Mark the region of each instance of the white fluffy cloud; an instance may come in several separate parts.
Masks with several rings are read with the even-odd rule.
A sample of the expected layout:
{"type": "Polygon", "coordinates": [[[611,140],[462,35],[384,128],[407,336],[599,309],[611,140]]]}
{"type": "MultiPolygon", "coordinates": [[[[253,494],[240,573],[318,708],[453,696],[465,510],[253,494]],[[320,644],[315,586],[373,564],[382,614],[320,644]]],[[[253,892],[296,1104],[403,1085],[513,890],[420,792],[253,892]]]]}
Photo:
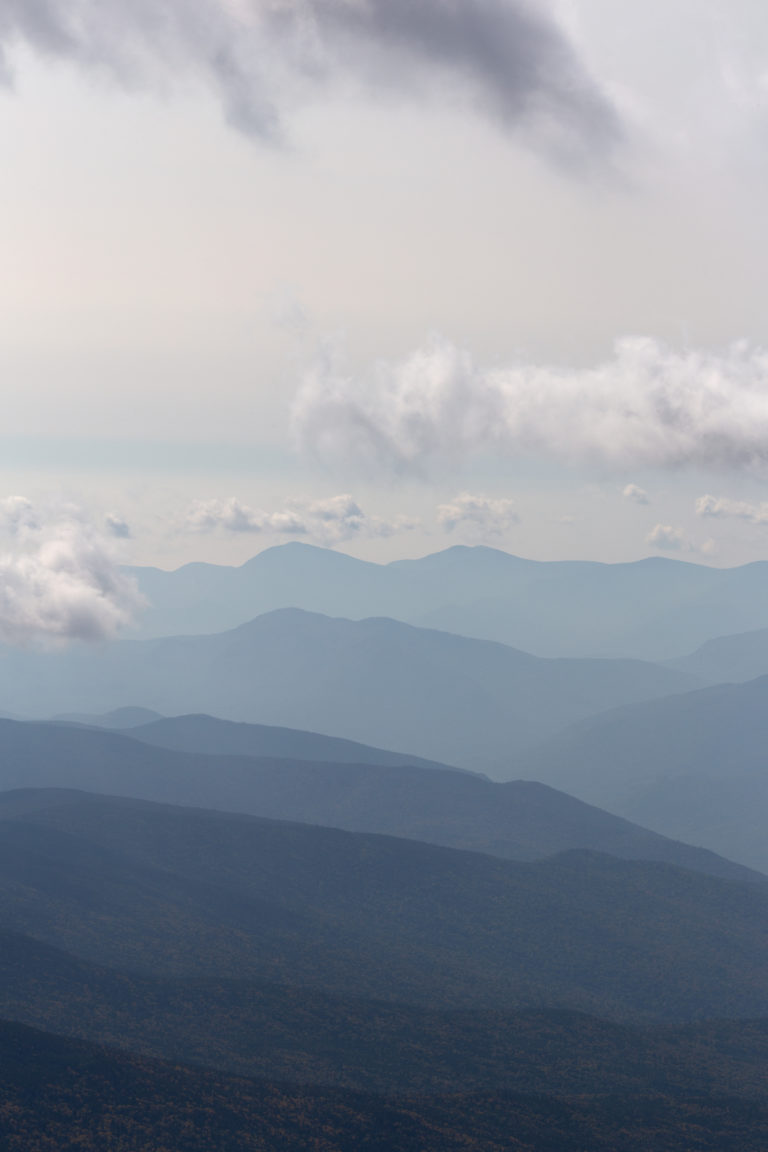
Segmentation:
{"type": "Polygon", "coordinates": [[[293,428],[299,448],[330,464],[395,473],[420,473],[462,457],[489,451],[518,456],[542,456],[566,462],[592,463],[621,472],[630,467],[698,467],[741,468],[768,463],[768,353],[739,343],[720,354],[698,351],[674,352],[648,337],[617,341],[612,358],[594,368],[574,369],[526,364],[486,371],[476,368],[470,355],[448,342],[436,339],[400,363],[382,364],[361,380],[327,359],[306,376],[293,405],[293,428]]]}
{"type": "Polygon", "coordinates": [[[26,532],[38,530],[41,526],[38,513],[31,501],[24,497],[18,496],[10,496],[0,500],[0,531],[12,536],[16,536],[26,532]]]}
{"type": "Polygon", "coordinates": [[[49,639],[97,640],[112,637],[128,623],[143,603],[133,580],[122,572],[106,539],[79,509],[69,506],[56,510],[39,509],[23,498],[12,497],[0,502],[0,522],[8,534],[15,538],[15,550],[0,555],[0,638],[7,642],[24,644],[49,639]]]}
{"type": "Polygon", "coordinates": [[[695,543],[680,529],[667,524],[658,523],[646,538],[646,542],[658,550],[663,551],[682,552],[709,555],[715,551],[715,542],[710,538],[699,544],[695,543]]]}
{"type": "Polygon", "coordinates": [[[288,501],[284,509],[274,512],[267,512],[245,505],[235,498],[196,501],[187,514],[186,525],[191,531],[205,532],[220,529],[237,533],[259,533],[307,538],[325,545],[331,545],[359,537],[387,537],[416,528],[419,522],[406,516],[387,520],[364,512],[350,494],[341,495],[317,501],[288,501]]]}
{"type": "Polygon", "coordinates": [[[571,158],[609,150],[621,135],[616,112],[582,65],[573,47],[545,10],[514,0],[269,0],[0,0],[0,74],[9,74],[8,54],[18,42],[48,58],[66,59],[85,69],[113,76],[128,87],[154,85],[166,88],[183,72],[204,79],[220,97],[229,120],[244,132],[267,139],[280,136],[283,105],[328,84],[337,76],[356,78],[365,89],[383,89],[412,98],[436,87],[443,101],[461,96],[506,128],[522,131],[536,147],[571,158]]]}
{"type": "Polygon", "coordinates": [[[760,525],[768,525],[768,502],[754,503],[733,500],[726,497],[716,498],[710,495],[704,495],[696,500],[695,509],[697,515],[703,518],[732,518],[744,520],[750,523],[760,525]]]}
{"type": "Polygon", "coordinates": [[[462,492],[449,503],[437,507],[437,522],[447,532],[453,532],[456,528],[480,536],[501,536],[511,527],[518,523],[520,519],[516,509],[515,501],[509,498],[494,498],[462,492]]]}
{"type": "Polygon", "coordinates": [[[647,505],[650,501],[647,491],[636,484],[630,482],[623,490],[622,494],[625,498],[642,505],[647,505]]]}
{"type": "Polygon", "coordinates": [[[692,547],[683,531],[670,525],[658,523],[648,535],[645,541],[657,549],[665,551],[690,551],[692,547]]]}

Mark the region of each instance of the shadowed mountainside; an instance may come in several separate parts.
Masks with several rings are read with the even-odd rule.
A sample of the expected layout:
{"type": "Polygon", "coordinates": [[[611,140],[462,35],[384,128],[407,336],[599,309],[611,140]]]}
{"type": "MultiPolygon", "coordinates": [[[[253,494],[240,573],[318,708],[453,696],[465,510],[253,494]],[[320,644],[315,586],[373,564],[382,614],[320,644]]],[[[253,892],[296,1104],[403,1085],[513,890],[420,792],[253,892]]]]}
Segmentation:
{"type": "Polygon", "coordinates": [[[517,1013],[448,1011],[357,998],[259,982],[169,978],[112,970],[78,958],[27,937],[0,933],[0,1017],[72,1037],[113,1045],[143,1055],[195,1064],[232,1074],[334,1086],[356,1091],[434,1093],[498,1090],[546,1094],[693,1092],[765,1096],[768,1091],[768,1021],[706,1022],[681,1028],[641,1029],[564,1010],[530,1011],[517,1013]]]}
{"type": "Polygon", "coordinates": [[[444,764],[403,753],[372,747],[350,740],[284,727],[233,722],[201,714],[167,717],[125,729],[125,734],[153,746],[183,752],[258,758],[266,758],[363,765],[394,766],[416,765],[426,768],[446,768],[444,764]]]}
{"type": "MultiPolygon", "coordinates": [[[[224,754],[181,752],[140,742],[142,737],[185,746],[225,747],[298,747],[323,753],[345,744],[311,734],[229,723],[199,716],[165,720],[124,734],[66,726],[0,721],[0,791],[22,787],[69,788],[338,827],[351,831],[384,833],[521,860],[532,860],[574,848],[596,850],[627,858],[663,861],[725,878],[744,880],[765,878],[709,852],[666,839],[539,784],[520,782],[501,784],[437,765],[424,768],[392,753],[390,765],[238,757],[224,754]]],[[[347,744],[342,751],[377,756],[378,751],[347,744]]]]}
{"type": "Polygon", "coordinates": [[[689,1152],[762,1151],[768,1139],[768,1109],[763,1103],[726,1097],[674,1096],[582,1098],[571,1101],[507,1094],[467,1094],[432,1097],[388,1097],[235,1078],[138,1057],[0,1021],[0,1143],[11,1152],[101,1151],[106,1148],[150,1149],[154,1152],[349,1152],[505,1152],[629,1152],[689,1152]]]}
{"type": "Polygon", "coordinates": [[[96,962],[164,976],[247,979],[441,1008],[568,1007],[618,1019],[686,1021],[712,1016],[768,1015],[768,885],[727,882],[665,865],[622,861],[593,853],[567,853],[547,861],[525,864],[398,839],[73,793],[39,792],[0,794],[0,915],[7,931],[28,936],[96,962]]]}

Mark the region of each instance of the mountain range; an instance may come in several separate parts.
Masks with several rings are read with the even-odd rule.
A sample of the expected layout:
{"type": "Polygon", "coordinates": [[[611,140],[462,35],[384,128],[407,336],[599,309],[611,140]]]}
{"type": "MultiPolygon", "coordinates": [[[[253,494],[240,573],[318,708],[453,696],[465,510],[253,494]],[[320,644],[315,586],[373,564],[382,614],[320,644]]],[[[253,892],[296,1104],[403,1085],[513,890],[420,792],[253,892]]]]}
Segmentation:
{"type": "Polygon", "coordinates": [[[309,733],[229,723],[201,715],[159,721],[121,733],[79,727],[0,721],[0,743],[4,753],[0,768],[0,788],[68,788],[332,826],[352,831],[382,833],[519,860],[536,860],[571,848],[600,851],[624,858],[667,862],[715,876],[748,881],[762,879],[762,875],[703,850],[658,835],[542,785],[520,781],[502,784],[442,766],[394,756],[389,763],[376,763],[377,750],[352,745],[368,762],[336,762],[325,759],[335,743],[309,733]],[[319,759],[301,760],[257,754],[277,747],[286,752],[292,745],[319,759]],[[255,754],[247,757],[228,754],[232,747],[246,747],[255,754]]]}
{"type": "Polygon", "coordinates": [[[542,659],[492,641],[479,641],[383,619],[353,621],[288,609],[270,612],[227,633],[72,647],[51,652],[4,650],[0,654],[0,695],[9,711],[30,715],[105,711],[129,704],[167,714],[202,712],[227,719],[303,729],[414,754],[503,778],[514,777],[515,755],[573,721],[617,705],[684,691],[700,683],[686,673],[636,660],[542,659]]]}
{"type": "Polygon", "coordinates": [[[197,563],[169,572],[154,568],[129,568],[149,604],[137,622],[137,637],[226,631],[274,609],[294,607],[321,614],[356,619],[385,616],[409,623],[505,643],[540,656],[596,656],[632,657],[656,661],[683,656],[713,637],[768,626],[768,609],[763,592],[768,566],[760,562],[725,570],[660,556],[626,564],[561,561],[530,561],[493,548],[456,546],[416,560],[401,560],[382,565],[359,560],[336,551],[294,542],[267,549],[237,568],[197,563]]]}
{"type": "Polygon", "coordinates": [[[768,859],[764,831],[768,817],[768,607],[764,602],[765,564],[722,571],[669,559],[622,565],[533,563],[487,548],[455,548],[418,560],[378,566],[303,544],[269,549],[239,568],[133,569],[149,605],[132,638],[94,644],[0,649],[0,705],[0,740],[0,1147],[18,1152],[145,1147],[155,1151],[460,1152],[761,1152],[768,1140],[768,859]]]}

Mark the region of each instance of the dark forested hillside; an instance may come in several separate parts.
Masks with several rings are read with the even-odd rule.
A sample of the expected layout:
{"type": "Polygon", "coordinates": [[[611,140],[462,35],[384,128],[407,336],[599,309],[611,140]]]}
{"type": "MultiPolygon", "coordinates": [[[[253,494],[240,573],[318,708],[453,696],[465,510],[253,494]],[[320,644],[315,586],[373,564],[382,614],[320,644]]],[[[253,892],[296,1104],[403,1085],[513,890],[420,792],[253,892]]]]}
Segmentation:
{"type": "Polygon", "coordinates": [[[163,975],[257,979],[359,996],[456,1008],[569,1007],[623,1019],[684,1021],[717,1015],[758,1016],[768,1012],[768,886],[719,880],[666,865],[631,862],[591,853],[571,853],[530,865],[403,840],[82,795],[38,792],[0,795],[0,913],[7,930],[22,933],[98,962],[163,975]]]}
{"type": "Polygon", "coordinates": [[[758,1097],[768,1092],[768,1021],[709,1022],[682,1028],[636,1028],[561,1009],[516,1012],[440,1010],[254,981],[171,978],[105,968],[24,936],[1,933],[0,938],[0,1017],[62,1034],[125,1048],[140,1054],[216,1068],[228,1073],[386,1093],[446,1093],[499,1090],[560,1095],[594,1093],[710,1092],[758,1097]]]}
{"type": "Polygon", "coordinates": [[[686,1152],[762,1152],[768,1139],[768,1108],[760,1103],[728,1096],[676,1095],[581,1097],[570,1100],[502,1093],[453,1094],[434,1097],[388,1097],[230,1077],[140,1058],[0,1021],[0,1147],[9,1152],[95,1152],[121,1148],[162,1152],[357,1152],[361,1147],[376,1152],[579,1152],[686,1152]]]}

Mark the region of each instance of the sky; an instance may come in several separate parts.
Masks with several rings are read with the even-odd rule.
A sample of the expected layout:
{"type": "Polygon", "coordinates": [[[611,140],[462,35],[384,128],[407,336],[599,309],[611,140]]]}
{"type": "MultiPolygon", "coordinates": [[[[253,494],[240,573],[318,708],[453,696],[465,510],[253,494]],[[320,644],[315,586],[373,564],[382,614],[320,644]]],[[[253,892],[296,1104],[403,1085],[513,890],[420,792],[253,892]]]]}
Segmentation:
{"type": "Polygon", "coordinates": [[[768,320],[764,285],[768,258],[768,12],[761,0],[162,0],[0,0],[0,375],[4,402],[0,475],[0,630],[111,628],[131,606],[114,594],[117,562],[175,567],[192,559],[234,564],[273,544],[297,538],[381,561],[479,542],[538,559],[630,560],[657,554],[726,567],[768,557],[768,320]],[[88,598],[95,587],[118,613],[89,622],[88,598]]]}

